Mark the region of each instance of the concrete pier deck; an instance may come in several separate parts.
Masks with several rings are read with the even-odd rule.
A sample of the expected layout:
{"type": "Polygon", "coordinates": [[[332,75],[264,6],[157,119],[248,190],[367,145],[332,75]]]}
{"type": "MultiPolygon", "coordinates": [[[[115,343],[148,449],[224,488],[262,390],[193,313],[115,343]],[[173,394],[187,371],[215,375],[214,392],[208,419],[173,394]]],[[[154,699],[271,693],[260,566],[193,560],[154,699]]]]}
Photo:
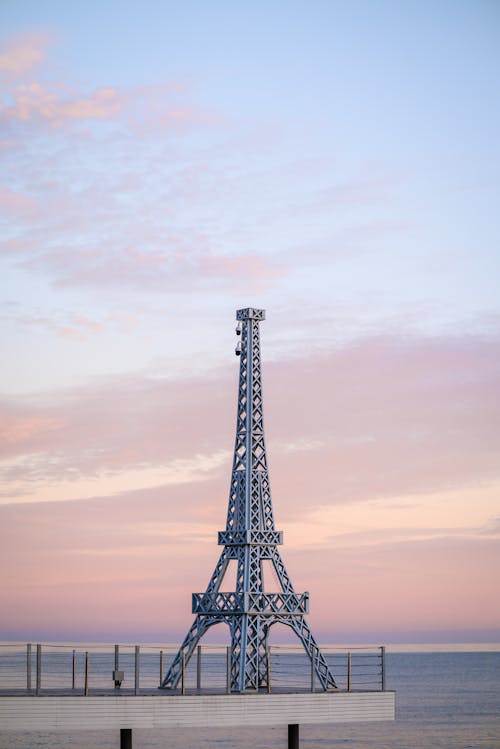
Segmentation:
{"type": "Polygon", "coordinates": [[[3,730],[83,730],[188,727],[201,727],[333,723],[395,720],[395,693],[391,691],[379,692],[363,692],[279,693],[180,695],[151,694],[110,696],[105,694],[84,697],[67,694],[52,695],[48,694],[40,697],[0,696],[0,725],[3,730]]]}

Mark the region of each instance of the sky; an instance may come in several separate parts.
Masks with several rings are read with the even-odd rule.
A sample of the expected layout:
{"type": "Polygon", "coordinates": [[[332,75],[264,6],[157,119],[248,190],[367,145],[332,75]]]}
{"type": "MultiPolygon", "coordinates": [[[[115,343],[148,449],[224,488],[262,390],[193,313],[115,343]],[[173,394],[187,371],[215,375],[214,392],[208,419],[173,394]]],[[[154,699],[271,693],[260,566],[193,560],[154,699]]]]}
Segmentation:
{"type": "Polygon", "coordinates": [[[310,591],[310,624],[320,642],[500,642],[499,553],[500,521],[500,200],[500,5],[494,0],[303,2],[85,2],[3,0],[0,6],[0,318],[2,357],[0,380],[0,597],[0,639],[177,642],[191,625],[191,593],[204,590],[220,553],[216,535],[225,525],[236,412],[238,361],[234,355],[235,309],[251,306],[267,309],[261,326],[266,434],[276,526],[284,531],[283,558],[297,591],[310,591]]]}

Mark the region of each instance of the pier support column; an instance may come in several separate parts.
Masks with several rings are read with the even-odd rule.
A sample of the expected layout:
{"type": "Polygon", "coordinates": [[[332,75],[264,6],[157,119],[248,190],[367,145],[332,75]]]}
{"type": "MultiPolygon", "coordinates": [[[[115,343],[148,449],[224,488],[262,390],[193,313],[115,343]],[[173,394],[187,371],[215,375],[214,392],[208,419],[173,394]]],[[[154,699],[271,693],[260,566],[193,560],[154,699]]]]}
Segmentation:
{"type": "Polygon", "coordinates": [[[299,724],[288,724],[288,749],[299,749],[299,724]]]}
{"type": "MultiPolygon", "coordinates": [[[[120,749],[132,749],[132,729],[126,728],[120,728],[120,749]]],[[[298,748],[298,743],[297,746],[298,748]]]]}

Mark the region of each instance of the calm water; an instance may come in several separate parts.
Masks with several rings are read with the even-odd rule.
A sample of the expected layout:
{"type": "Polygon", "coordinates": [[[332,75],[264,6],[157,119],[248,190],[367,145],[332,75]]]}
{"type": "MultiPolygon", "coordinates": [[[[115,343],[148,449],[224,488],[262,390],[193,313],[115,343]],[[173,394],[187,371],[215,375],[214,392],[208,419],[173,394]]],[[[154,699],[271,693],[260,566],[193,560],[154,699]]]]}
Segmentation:
{"type": "MultiPolygon", "coordinates": [[[[300,731],[301,748],[385,749],[500,749],[500,652],[392,653],[387,654],[388,688],[397,690],[397,722],[326,726],[302,725],[300,731]]],[[[211,747],[234,749],[276,749],[287,746],[286,727],[273,728],[202,730],[198,729],[163,731],[134,730],[134,749],[204,749],[211,747]]],[[[40,747],[55,749],[114,749],[119,746],[118,732],[31,733],[13,733],[0,731],[0,749],[33,749],[40,747]]]]}

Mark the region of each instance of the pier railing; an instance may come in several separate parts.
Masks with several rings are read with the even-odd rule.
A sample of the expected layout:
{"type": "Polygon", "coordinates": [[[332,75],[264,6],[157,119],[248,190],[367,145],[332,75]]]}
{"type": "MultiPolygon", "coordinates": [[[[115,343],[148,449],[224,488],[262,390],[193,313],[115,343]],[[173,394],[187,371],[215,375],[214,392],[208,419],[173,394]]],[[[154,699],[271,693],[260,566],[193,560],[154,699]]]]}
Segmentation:
{"type": "MultiPolygon", "coordinates": [[[[33,695],[64,694],[87,696],[91,694],[140,695],[156,693],[177,650],[176,646],[128,645],[0,643],[0,694],[33,695]]],[[[364,647],[342,648],[322,646],[322,650],[340,691],[386,691],[385,647],[364,647]]],[[[268,678],[263,691],[284,692],[322,691],[306,653],[298,647],[283,645],[271,645],[266,653],[268,678]]],[[[229,648],[221,646],[205,645],[197,648],[188,664],[184,664],[177,694],[222,693],[229,691],[228,676],[229,648]]]]}

